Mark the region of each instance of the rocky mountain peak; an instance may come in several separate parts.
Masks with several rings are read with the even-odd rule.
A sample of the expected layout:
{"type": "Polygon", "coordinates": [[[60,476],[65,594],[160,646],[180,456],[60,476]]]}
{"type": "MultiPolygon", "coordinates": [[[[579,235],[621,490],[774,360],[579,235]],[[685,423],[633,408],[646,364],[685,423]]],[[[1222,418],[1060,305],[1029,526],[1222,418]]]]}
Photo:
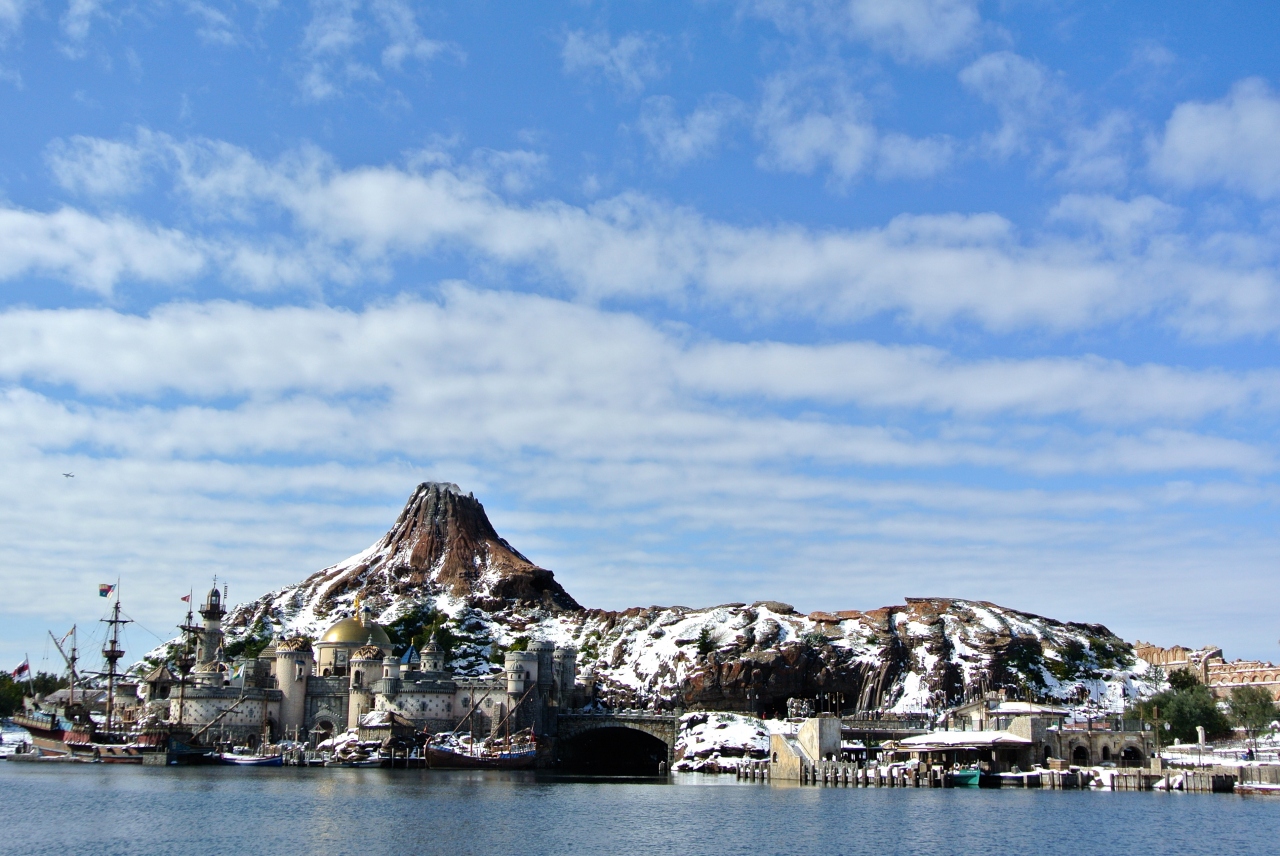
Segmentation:
{"type": "Polygon", "coordinates": [[[444,594],[481,609],[498,610],[515,605],[547,609],[556,612],[581,610],[580,606],[555,580],[552,572],[534,564],[497,533],[478,499],[451,483],[427,482],[416,487],[388,533],[364,552],[316,573],[297,585],[267,596],[233,617],[244,623],[268,612],[271,603],[291,602],[293,609],[318,618],[349,611],[356,594],[380,608],[402,601],[421,601],[423,597],[444,594]]]}

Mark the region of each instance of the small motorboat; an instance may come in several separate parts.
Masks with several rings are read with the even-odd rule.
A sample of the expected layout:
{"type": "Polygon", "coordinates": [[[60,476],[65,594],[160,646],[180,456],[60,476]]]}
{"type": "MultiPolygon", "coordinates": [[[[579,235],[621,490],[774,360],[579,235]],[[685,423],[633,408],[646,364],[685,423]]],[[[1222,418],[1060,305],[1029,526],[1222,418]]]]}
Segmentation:
{"type": "Polygon", "coordinates": [[[981,771],[975,768],[964,768],[951,771],[953,788],[970,787],[975,788],[979,787],[981,771]]]}
{"type": "Polygon", "coordinates": [[[283,755],[254,755],[231,752],[229,753],[216,753],[217,763],[227,765],[261,767],[276,767],[283,766],[283,755]]]}

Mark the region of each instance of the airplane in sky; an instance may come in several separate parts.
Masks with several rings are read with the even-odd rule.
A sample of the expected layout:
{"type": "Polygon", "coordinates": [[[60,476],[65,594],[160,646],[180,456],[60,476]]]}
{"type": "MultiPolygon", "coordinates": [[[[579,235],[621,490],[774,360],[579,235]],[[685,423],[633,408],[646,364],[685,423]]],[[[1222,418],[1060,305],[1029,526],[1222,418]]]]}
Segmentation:
{"type": "Polygon", "coordinates": [[[73,478],[75,477],[74,473],[63,473],[62,475],[66,478],[73,478]]]}

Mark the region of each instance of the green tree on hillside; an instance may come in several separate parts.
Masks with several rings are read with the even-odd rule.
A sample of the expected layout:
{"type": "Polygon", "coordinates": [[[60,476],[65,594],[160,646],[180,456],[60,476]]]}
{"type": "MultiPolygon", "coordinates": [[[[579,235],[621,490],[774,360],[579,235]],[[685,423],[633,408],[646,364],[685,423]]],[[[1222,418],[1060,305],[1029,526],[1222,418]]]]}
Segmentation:
{"type": "Polygon", "coordinates": [[[1232,720],[1236,725],[1244,730],[1248,739],[1255,744],[1258,736],[1271,730],[1271,725],[1280,715],[1280,711],[1270,693],[1261,687],[1249,686],[1241,686],[1233,689],[1228,705],[1232,720]]]}
{"type": "Polygon", "coordinates": [[[1164,736],[1170,740],[1177,738],[1186,744],[1198,741],[1197,726],[1204,726],[1207,739],[1219,739],[1231,736],[1231,723],[1223,712],[1218,708],[1217,701],[1208,688],[1198,681],[1194,673],[1183,670],[1175,670],[1168,676],[1172,689],[1153,696],[1136,706],[1136,711],[1141,718],[1148,721],[1168,723],[1169,727],[1164,736]]]}

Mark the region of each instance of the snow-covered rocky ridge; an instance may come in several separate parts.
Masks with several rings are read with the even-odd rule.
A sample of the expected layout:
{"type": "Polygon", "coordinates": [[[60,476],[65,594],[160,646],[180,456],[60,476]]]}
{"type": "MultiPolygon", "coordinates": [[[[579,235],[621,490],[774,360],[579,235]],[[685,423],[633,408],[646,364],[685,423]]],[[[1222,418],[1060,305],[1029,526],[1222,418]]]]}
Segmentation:
{"type": "Polygon", "coordinates": [[[696,712],[684,714],[681,718],[679,735],[675,749],[676,762],[672,769],[676,772],[731,772],[745,761],[762,759],[768,757],[771,733],[794,733],[797,725],[787,720],[778,719],[764,720],[739,714],[722,712],[696,712]]]}
{"type": "Polygon", "coordinates": [[[530,562],[495,532],[479,502],[451,484],[420,484],[390,531],[372,547],[303,581],[236,607],[225,622],[230,640],[279,632],[317,637],[334,621],[353,614],[358,596],[385,626],[431,609],[445,616],[456,639],[453,668],[475,673],[489,670],[502,649],[527,639],[541,638],[579,649],[579,673],[593,682],[598,701],[613,705],[780,711],[788,698],[840,692],[846,707],[911,711],[943,708],[974,692],[1003,688],[1118,709],[1126,698],[1152,693],[1160,676],[1134,657],[1132,647],[1099,624],[1066,623],[982,602],[942,598],[908,598],[905,604],[868,611],[798,613],[788,604],[769,601],[694,609],[679,606],[638,608],[617,612],[581,608],[547,571],[530,562]]]}

